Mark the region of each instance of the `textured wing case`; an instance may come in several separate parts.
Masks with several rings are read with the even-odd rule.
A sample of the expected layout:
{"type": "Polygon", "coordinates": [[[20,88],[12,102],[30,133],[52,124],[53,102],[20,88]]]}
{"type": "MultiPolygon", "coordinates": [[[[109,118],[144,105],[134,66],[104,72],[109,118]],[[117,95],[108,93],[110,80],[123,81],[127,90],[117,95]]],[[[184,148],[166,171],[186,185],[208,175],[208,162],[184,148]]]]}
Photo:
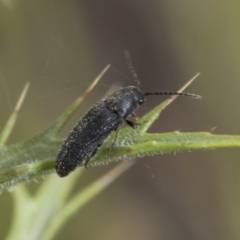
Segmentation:
{"type": "Polygon", "coordinates": [[[56,170],[59,175],[63,177],[67,175],[72,171],[79,165],[88,159],[94,156],[97,150],[108,137],[112,131],[116,130],[121,122],[121,120],[118,115],[108,108],[105,101],[101,101],[94,105],[78,124],[74,128],[65,141],[61,148],[57,159],[56,166],[56,170]]]}

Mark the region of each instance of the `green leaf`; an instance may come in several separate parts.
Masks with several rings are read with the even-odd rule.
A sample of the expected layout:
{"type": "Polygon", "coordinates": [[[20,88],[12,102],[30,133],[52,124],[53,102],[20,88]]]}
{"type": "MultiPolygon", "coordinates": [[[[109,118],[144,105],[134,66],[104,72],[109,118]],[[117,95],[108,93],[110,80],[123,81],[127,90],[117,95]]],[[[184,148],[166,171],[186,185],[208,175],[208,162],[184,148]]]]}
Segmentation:
{"type": "Polygon", "coordinates": [[[13,192],[15,206],[14,215],[14,219],[12,227],[6,239],[9,240],[15,239],[22,240],[28,239],[41,240],[51,240],[67,220],[78,210],[82,208],[92,199],[106,188],[110,184],[133,165],[135,162],[133,161],[126,164],[120,164],[103,176],[96,180],[84,189],[69,199],[68,198],[77,179],[83,171],[79,171],[72,174],[67,178],[60,178],[57,176],[52,176],[51,178],[47,178],[42,185],[35,196],[30,195],[24,185],[19,185],[13,192]]]}
{"type": "MultiPolygon", "coordinates": [[[[13,192],[15,207],[13,224],[9,234],[6,240],[17,239],[23,239],[48,240],[52,239],[65,222],[76,212],[103,190],[119,176],[132,166],[136,162],[133,161],[120,164],[105,175],[95,181],[73,197],[68,199],[77,178],[83,171],[78,170],[66,178],[62,179],[55,175],[45,180],[35,196],[30,195],[24,185],[19,185],[13,192]]],[[[119,131],[118,137],[111,151],[110,149],[117,133],[112,134],[97,153],[96,157],[90,161],[89,165],[93,165],[105,164],[111,161],[127,160],[127,159],[157,154],[172,153],[183,151],[190,151],[194,150],[233,147],[240,147],[240,136],[222,135],[215,135],[206,132],[186,133],[182,133],[177,131],[166,133],[146,133],[150,126],[154,123],[161,113],[177,96],[173,96],[156,107],[143,116],[138,122],[137,129],[133,129],[127,126],[119,131]]],[[[10,146],[5,146],[0,148],[0,190],[8,189],[17,184],[22,182],[27,183],[31,180],[51,173],[55,173],[55,160],[59,149],[63,141],[56,136],[65,123],[77,109],[85,97],[109,67],[107,66],[89,88],[85,92],[85,93],[74,102],[70,106],[51,126],[31,139],[27,141],[10,146]]],[[[195,75],[180,91],[183,91],[196,77],[195,75]]]]}
{"type": "MultiPolygon", "coordinates": [[[[132,158],[147,156],[155,154],[172,153],[186,151],[232,147],[240,147],[240,136],[222,135],[214,135],[210,133],[182,133],[178,132],[149,134],[146,131],[158,117],[163,109],[165,109],[177,96],[173,96],[156,107],[144,116],[138,122],[138,127],[134,130],[127,126],[119,131],[119,135],[111,152],[110,150],[116,133],[112,134],[99,150],[95,158],[90,161],[89,165],[93,166],[107,163],[113,161],[126,160],[132,158]]],[[[64,113],[61,117],[57,120],[46,130],[29,140],[21,143],[0,149],[0,190],[8,188],[21,182],[28,182],[32,179],[54,172],[55,159],[63,140],[55,136],[65,123],[81,103],[84,97],[89,92],[89,88],[83,96],[77,99],[64,113]]],[[[196,75],[179,91],[183,91],[196,77],[196,75]]],[[[108,67],[106,67],[100,76],[106,71],[108,67]]]]}
{"type": "MultiPolygon", "coordinates": [[[[22,182],[27,183],[31,180],[37,178],[41,177],[54,172],[55,160],[59,149],[63,140],[58,138],[56,135],[61,129],[67,121],[77,109],[80,105],[84,99],[91,91],[104,74],[110,66],[109,64],[99,75],[81,96],[73,102],[61,116],[48,128],[39,134],[38,134],[31,139],[24,142],[9,146],[0,148],[0,191],[22,182]]],[[[6,131],[5,129],[2,131],[6,131]]]]}

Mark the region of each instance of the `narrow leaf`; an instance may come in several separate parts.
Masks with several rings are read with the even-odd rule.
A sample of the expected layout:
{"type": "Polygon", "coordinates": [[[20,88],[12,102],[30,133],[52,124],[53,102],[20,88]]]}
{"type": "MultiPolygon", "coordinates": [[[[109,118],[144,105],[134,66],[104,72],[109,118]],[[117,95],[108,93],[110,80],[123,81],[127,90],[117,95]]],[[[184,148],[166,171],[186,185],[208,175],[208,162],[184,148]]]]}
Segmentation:
{"type": "Polygon", "coordinates": [[[135,161],[130,161],[132,162],[124,163],[120,164],[114,168],[102,177],[98,179],[84,189],[80,192],[74,197],[63,207],[62,208],[54,218],[54,219],[51,223],[51,225],[42,239],[45,240],[51,240],[64,223],[72,216],[76,213],[77,209],[81,209],[87,203],[97,195],[101,192],[110,184],[115,180],[122,174],[131,167],[135,164],[135,161]]]}
{"type": "MultiPolygon", "coordinates": [[[[176,99],[180,96],[177,95],[174,95],[172,96],[163,102],[161,103],[150,111],[143,117],[138,121],[138,129],[139,133],[145,133],[155,121],[156,121],[163,110],[176,99]]],[[[197,77],[201,74],[199,73],[198,73],[193,77],[181,88],[176,92],[183,92],[197,77]]]]}
{"type": "Polygon", "coordinates": [[[4,146],[10,135],[15,125],[18,115],[20,109],[26,95],[29,88],[29,81],[25,86],[16,105],[13,112],[7,122],[5,126],[0,135],[0,147],[4,146]]]}

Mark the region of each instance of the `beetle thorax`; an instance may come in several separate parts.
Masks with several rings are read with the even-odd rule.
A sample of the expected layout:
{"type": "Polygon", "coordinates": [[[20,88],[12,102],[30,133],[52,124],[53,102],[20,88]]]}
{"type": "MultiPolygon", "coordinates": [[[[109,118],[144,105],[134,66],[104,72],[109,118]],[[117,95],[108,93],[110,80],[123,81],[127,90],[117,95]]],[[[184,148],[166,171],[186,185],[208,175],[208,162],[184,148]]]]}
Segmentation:
{"type": "Polygon", "coordinates": [[[120,118],[125,118],[132,114],[137,108],[137,107],[145,101],[145,97],[143,93],[137,88],[133,86],[129,86],[131,87],[124,88],[114,93],[106,99],[104,100],[106,101],[109,108],[114,112],[118,114],[120,118]]]}

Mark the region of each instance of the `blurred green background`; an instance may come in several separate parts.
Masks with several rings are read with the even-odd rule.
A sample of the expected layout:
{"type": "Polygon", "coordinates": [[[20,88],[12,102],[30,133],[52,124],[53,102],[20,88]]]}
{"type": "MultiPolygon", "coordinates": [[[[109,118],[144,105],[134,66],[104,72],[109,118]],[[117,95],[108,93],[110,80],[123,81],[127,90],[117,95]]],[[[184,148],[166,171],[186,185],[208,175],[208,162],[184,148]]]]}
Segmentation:
{"type": "MultiPolygon", "coordinates": [[[[4,126],[26,82],[30,81],[31,86],[23,106],[13,134],[8,144],[12,144],[30,138],[46,127],[61,114],[68,105],[81,94],[88,85],[108,63],[120,72],[109,70],[72,120],[62,132],[61,136],[65,136],[72,126],[92,104],[102,98],[112,86],[127,86],[135,83],[124,75],[129,76],[123,53],[125,48],[130,51],[134,66],[142,83],[141,87],[142,91],[175,91],[200,70],[201,75],[186,91],[203,95],[203,101],[180,98],[165,111],[151,129],[152,132],[164,132],[176,130],[187,131],[209,131],[216,126],[215,134],[240,134],[239,124],[240,116],[238,109],[240,82],[240,1],[210,1],[162,0],[144,1],[89,0],[21,1],[0,0],[0,127],[4,126]]],[[[181,240],[216,239],[220,240],[240,239],[240,168],[239,149],[225,149],[225,150],[185,153],[151,157],[139,160],[136,165],[127,172],[71,219],[55,239],[92,239],[107,240],[134,239],[143,240],[148,239],[181,240]]],[[[10,225],[13,211],[11,193],[3,192],[0,196],[0,239],[4,239],[10,225]]],[[[76,191],[112,168],[113,164],[105,167],[97,167],[86,170],[82,179],[86,182],[79,182],[76,191]]],[[[165,98],[159,97],[149,97],[147,102],[137,112],[139,117],[165,98]]],[[[33,191],[38,188],[39,183],[30,183],[29,188],[33,191]]]]}

